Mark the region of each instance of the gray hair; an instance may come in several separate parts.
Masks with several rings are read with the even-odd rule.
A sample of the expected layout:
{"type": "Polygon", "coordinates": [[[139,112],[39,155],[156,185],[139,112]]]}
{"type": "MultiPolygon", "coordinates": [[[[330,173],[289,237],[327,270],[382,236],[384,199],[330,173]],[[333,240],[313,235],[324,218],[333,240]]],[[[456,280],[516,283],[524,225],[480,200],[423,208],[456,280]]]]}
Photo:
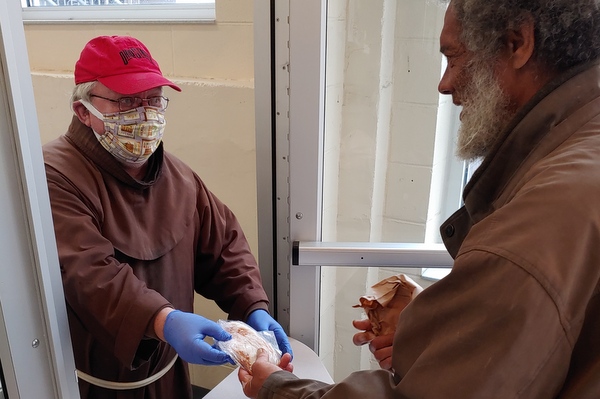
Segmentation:
{"type": "MultiPolygon", "coordinates": [[[[468,50],[473,51],[478,58],[495,58],[503,47],[507,32],[517,28],[530,17],[535,23],[535,39],[534,58],[541,66],[557,72],[561,72],[574,66],[600,58],[600,0],[451,0],[451,5],[462,28],[462,39],[468,50]]],[[[446,4],[448,0],[441,0],[446,4]]]]}
{"type": "Polygon", "coordinates": [[[94,81],[89,82],[81,83],[75,86],[71,95],[70,102],[72,110],[73,108],[73,103],[80,100],[90,101],[90,92],[95,86],[97,82],[94,81]]]}

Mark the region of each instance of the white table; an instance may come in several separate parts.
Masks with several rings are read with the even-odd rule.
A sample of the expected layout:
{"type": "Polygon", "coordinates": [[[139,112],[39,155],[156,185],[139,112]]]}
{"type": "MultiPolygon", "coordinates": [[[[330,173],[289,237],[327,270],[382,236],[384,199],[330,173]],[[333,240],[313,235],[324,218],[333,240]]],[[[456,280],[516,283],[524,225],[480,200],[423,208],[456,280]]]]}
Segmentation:
{"type": "MultiPolygon", "coordinates": [[[[334,383],[331,377],[321,361],[314,351],[301,342],[292,338],[289,338],[294,355],[292,363],[294,367],[294,374],[301,378],[315,379],[329,383],[334,383]]],[[[247,399],[242,390],[241,384],[238,379],[238,367],[224,379],[207,394],[203,399],[247,399]]]]}

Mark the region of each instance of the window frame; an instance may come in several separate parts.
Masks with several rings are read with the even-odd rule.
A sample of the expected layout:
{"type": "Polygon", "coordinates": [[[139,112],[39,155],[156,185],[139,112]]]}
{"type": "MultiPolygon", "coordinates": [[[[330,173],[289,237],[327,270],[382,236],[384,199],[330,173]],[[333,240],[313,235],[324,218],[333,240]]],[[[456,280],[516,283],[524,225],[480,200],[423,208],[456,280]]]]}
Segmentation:
{"type": "Polygon", "coordinates": [[[27,24],[58,23],[138,23],[142,22],[165,23],[214,23],[216,19],[215,0],[195,0],[203,3],[138,4],[134,5],[123,5],[115,6],[111,5],[99,6],[58,6],[54,7],[40,6],[23,7],[22,12],[23,23],[27,24]]]}

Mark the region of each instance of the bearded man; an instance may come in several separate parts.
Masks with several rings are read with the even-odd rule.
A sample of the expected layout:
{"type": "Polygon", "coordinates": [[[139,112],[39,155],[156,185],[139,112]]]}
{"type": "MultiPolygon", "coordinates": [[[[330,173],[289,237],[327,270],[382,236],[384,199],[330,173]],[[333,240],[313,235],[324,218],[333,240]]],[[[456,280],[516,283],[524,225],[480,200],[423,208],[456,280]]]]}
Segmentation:
{"type": "MultiPolygon", "coordinates": [[[[463,193],[464,205],[440,227],[444,243],[455,260],[451,274],[419,294],[402,312],[394,335],[374,337],[368,320],[354,322],[361,331],[354,336],[355,345],[368,343],[382,369],[358,372],[336,385],[298,379],[292,374],[265,362],[262,354],[249,372],[240,371],[239,378],[247,396],[254,398],[352,399],[356,398],[531,399],[600,398],[600,152],[600,2],[596,0],[450,0],[440,38],[441,51],[449,62],[439,85],[439,92],[452,96],[453,102],[462,108],[457,154],[466,160],[484,158],[463,193]]],[[[286,367],[290,355],[285,355],[281,367],[286,367]]]]}

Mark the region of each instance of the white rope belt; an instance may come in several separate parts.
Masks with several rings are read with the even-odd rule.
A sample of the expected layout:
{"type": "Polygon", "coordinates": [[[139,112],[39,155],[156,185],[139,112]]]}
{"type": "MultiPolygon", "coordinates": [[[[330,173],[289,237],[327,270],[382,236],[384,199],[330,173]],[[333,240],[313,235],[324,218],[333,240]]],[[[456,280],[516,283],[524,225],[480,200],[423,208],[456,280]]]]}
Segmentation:
{"type": "Polygon", "coordinates": [[[142,388],[156,381],[162,377],[172,368],[178,357],[177,353],[172,360],[161,370],[155,374],[141,381],[127,382],[122,382],[108,381],[90,375],[77,369],[76,371],[77,377],[89,383],[103,388],[117,390],[124,390],[142,388]]]}

